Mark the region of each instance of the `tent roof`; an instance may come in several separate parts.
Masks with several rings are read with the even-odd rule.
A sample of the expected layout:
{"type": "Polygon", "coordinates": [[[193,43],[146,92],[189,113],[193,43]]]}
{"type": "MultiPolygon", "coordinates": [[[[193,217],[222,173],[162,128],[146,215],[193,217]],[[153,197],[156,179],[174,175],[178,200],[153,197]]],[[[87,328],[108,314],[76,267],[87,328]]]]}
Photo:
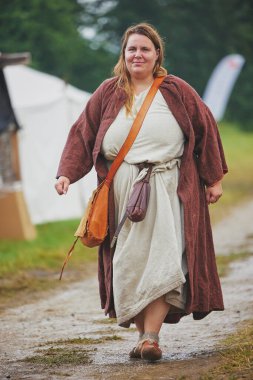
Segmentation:
{"type": "Polygon", "coordinates": [[[8,65],[25,64],[29,63],[31,57],[29,52],[19,53],[12,53],[8,54],[0,52],[0,67],[2,68],[8,65]]]}
{"type": "Polygon", "coordinates": [[[76,101],[83,103],[89,99],[90,94],[65,83],[63,80],[48,74],[40,72],[31,68],[20,65],[8,66],[4,68],[4,72],[8,86],[9,92],[14,108],[32,108],[38,106],[51,104],[59,100],[64,94],[70,100],[76,101]]]}

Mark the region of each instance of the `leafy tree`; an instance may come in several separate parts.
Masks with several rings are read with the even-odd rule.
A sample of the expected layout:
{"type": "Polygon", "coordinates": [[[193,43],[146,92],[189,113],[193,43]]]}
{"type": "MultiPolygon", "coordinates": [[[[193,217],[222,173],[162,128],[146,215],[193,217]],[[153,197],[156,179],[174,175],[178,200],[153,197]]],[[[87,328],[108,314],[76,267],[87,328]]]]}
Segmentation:
{"type": "Polygon", "coordinates": [[[79,87],[88,91],[92,91],[100,83],[101,79],[109,74],[108,68],[112,61],[111,54],[106,51],[101,47],[96,50],[90,48],[88,41],[83,38],[79,31],[83,12],[83,8],[77,1],[67,0],[11,0],[7,1],[1,0],[0,5],[0,51],[7,53],[15,52],[28,51],[32,53],[32,66],[37,69],[53,74],[79,87]]]}
{"type": "Polygon", "coordinates": [[[242,54],[246,60],[246,64],[237,82],[231,97],[226,115],[227,119],[238,121],[245,128],[253,128],[253,114],[252,101],[253,91],[251,83],[253,74],[253,0],[214,0],[207,2],[200,0],[67,0],[0,0],[0,51],[7,52],[30,51],[32,55],[32,66],[36,68],[58,76],[82,89],[93,91],[103,79],[111,75],[111,71],[118,57],[121,36],[129,25],[143,21],[147,21],[156,26],[165,41],[166,49],[166,66],[168,71],[183,78],[195,87],[198,92],[202,95],[208,79],[215,65],[227,54],[236,53],[242,54]],[[82,30],[88,27],[95,31],[95,38],[85,40],[82,30]]]}
{"type": "Polygon", "coordinates": [[[119,46],[120,37],[125,29],[132,24],[144,21],[149,22],[157,27],[161,35],[165,37],[166,53],[166,66],[170,72],[182,77],[196,88],[198,92],[202,94],[208,79],[214,67],[225,55],[233,53],[241,53],[246,59],[246,64],[233,92],[226,115],[229,119],[241,122],[245,128],[249,126],[253,129],[253,113],[252,102],[253,90],[251,84],[253,69],[252,59],[253,55],[253,0],[214,0],[207,2],[200,0],[154,0],[150,1],[140,0],[138,2],[134,0],[106,1],[97,0],[90,2],[83,0],[85,11],[84,17],[85,23],[95,26],[98,38],[108,50],[113,50],[112,44],[119,46]]]}

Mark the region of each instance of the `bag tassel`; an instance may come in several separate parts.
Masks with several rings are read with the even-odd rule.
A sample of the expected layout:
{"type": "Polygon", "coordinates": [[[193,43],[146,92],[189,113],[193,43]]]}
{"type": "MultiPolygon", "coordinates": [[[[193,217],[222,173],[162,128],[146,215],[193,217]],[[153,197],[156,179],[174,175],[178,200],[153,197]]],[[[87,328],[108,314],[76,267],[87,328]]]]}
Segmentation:
{"type": "Polygon", "coordinates": [[[79,235],[75,240],[73,244],[68,252],[65,260],[62,267],[60,275],[59,280],[61,280],[63,273],[64,269],[72,254],[75,247],[76,243],[79,238],[79,235]]]}

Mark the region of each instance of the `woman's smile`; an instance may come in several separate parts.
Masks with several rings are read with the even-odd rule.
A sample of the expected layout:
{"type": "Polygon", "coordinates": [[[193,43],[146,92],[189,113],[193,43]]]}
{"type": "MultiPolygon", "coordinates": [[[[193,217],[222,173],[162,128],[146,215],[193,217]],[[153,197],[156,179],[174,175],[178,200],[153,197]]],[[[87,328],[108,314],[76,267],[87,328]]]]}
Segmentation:
{"type": "Polygon", "coordinates": [[[148,78],[149,76],[153,75],[153,70],[155,66],[158,56],[158,52],[155,47],[151,40],[147,37],[143,35],[137,34],[132,34],[129,38],[125,50],[125,60],[126,66],[131,76],[136,77],[148,78]]]}

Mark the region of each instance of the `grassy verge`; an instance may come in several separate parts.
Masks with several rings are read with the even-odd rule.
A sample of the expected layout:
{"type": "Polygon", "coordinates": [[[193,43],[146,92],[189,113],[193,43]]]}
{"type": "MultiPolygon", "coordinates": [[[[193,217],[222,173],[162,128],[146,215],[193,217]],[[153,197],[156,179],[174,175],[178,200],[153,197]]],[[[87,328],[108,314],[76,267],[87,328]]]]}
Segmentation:
{"type": "MultiPolygon", "coordinates": [[[[78,223],[77,219],[59,222],[49,223],[37,226],[38,235],[37,238],[32,241],[6,241],[2,240],[0,243],[0,259],[1,263],[0,268],[0,275],[1,277],[7,274],[12,274],[18,271],[28,270],[41,270],[58,271],[62,263],[69,248],[72,244],[74,240],[73,234],[78,223]]],[[[96,261],[96,250],[86,248],[79,242],[75,246],[75,251],[71,259],[74,266],[82,262],[96,261]]]]}
{"type": "Polygon", "coordinates": [[[100,338],[75,338],[71,339],[54,341],[50,341],[40,346],[46,346],[50,345],[49,348],[38,349],[36,352],[37,354],[31,357],[26,357],[23,361],[30,363],[37,364],[43,364],[48,366],[71,365],[83,365],[87,364],[92,363],[91,354],[98,349],[96,347],[90,348],[88,346],[95,345],[105,343],[109,341],[116,341],[124,339],[117,335],[112,335],[108,336],[104,336],[100,338]]]}
{"type": "Polygon", "coordinates": [[[253,379],[253,320],[242,323],[241,329],[224,340],[220,344],[222,348],[218,354],[216,366],[205,374],[200,377],[200,380],[213,380],[226,379],[230,380],[241,379],[253,379]]]}
{"type": "MultiPolygon", "coordinates": [[[[81,337],[64,340],[52,341],[47,342],[46,345],[89,345],[100,344],[104,343],[108,341],[113,341],[120,340],[124,339],[122,337],[114,334],[114,335],[107,336],[103,336],[100,338],[85,338],[87,337],[81,338],[81,337]]],[[[42,345],[45,346],[45,344],[42,345]]]]}
{"type": "Polygon", "coordinates": [[[253,172],[252,168],[253,164],[253,152],[252,148],[253,144],[253,132],[244,132],[235,125],[226,123],[221,123],[219,127],[229,171],[225,176],[223,182],[223,188],[224,192],[222,197],[217,204],[210,206],[210,210],[212,221],[215,222],[222,219],[229,211],[233,207],[243,201],[253,197],[253,172]]]}
{"type": "Polygon", "coordinates": [[[70,365],[74,366],[81,365],[85,365],[89,364],[94,361],[91,359],[93,351],[96,351],[96,349],[88,349],[72,348],[74,347],[68,348],[63,347],[55,348],[52,347],[45,350],[41,350],[38,355],[26,358],[24,361],[30,364],[41,365],[48,367],[57,366],[55,367],[60,367],[64,365],[70,365]]]}
{"type": "Polygon", "coordinates": [[[97,265],[97,253],[96,249],[89,249],[83,246],[81,242],[77,242],[74,252],[66,268],[61,282],[58,281],[60,271],[67,252],[74,240],[73,234],[79,221],[73,220],[60,222],[50,223],[37,226],[38,237],[32,241],[0,241],[0,299],[1,309],[12,304],[22,304],[28,297],[30,302],[38,294],[42,291],[53,289],[59,286],[63,287],[70,282],[79,280],[95,273],[97,265]]]}
{"type": "Polygon", "coordinates": [[[229,255],[223,256],[216,256],[216,260],[218,269],[218,272],[220,277],[224,277],[227,275],[228,275],[230,268],[230,264],[236,261],[239,261],[244,260],[251,256],[253,254],[251,253],[245,252],[241,252],[239,253],[233,253],[229,255]]]}

